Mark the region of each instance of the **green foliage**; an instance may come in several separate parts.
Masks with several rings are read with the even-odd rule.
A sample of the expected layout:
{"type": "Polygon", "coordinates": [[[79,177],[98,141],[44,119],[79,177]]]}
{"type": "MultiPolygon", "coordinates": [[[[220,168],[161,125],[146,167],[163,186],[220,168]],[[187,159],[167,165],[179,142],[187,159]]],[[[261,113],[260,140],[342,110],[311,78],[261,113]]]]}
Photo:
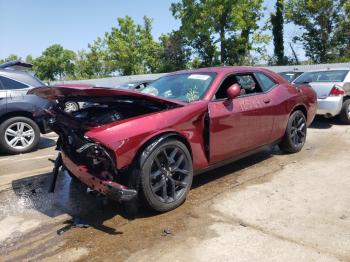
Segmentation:
{"type": "Polygon", "coordinates": [[[263,0],[239,0],[235,1],[227,0],[182,0],[182,2],[171,4],[171,10],[175,18],[180,19],[182,24],[180,29],[188,39],[190,44],[202,61],[203,66],[213,66],[219,64],[241,64],[252,48],[253,43],[251,36],[259,27],[257,23],[263,14],[261,12],[263,0]]]}
{"type": "Polygon", "coordinates": [[[144,17],[144,22],[143,26],[135,24],[133,20],[128,15],[124,18],[118,18],[118,27],[113,27],[111,32],[105,34],[108,55],[113,69],[125,75],[148,73],[157,71],[159,64],[158,56],[160,49],[160,45],[153,38],[151,33],[152,27],[152,21],[150,18],[144,17]]]}
{"type": "Polygon", "coordinates": [[[10,54],[7,58],[3,59],[0,59],[0,64],[5,63],[10,61],[19,60],[20,58],[20,57],[14,54],[10,54]]]}
{"type": "Polygon", "coordinates": [[[88,45],[88,51],[82,50],[77,52],[77,56],[75,62],[75,78],[80,79],[86,79],[106,77],[110,75],[112,72],[107,53],[105,40],[98,37],[93,43],[88,45]]]}
{"type": "Polygon", "coordinates": [[[289,21],[293,22],[303,30],[302,34],[295,37],[295,41],[299,41],[303,43],[306,54],[314,63],[323,63],[332,61],[335,57],[339,55],[337,48],[339,44],[339,40],[337,36],[337,30],[340,24],[341,17],[344,12],[344,0],[288,0],[286,3],[286,15],[289,21]]]}
{"type": "Polygon", "coordinates": [[[159,72],[169,72],[186,69],[191,57],[191,51],[187,44],[185,39],[179,30],[166,35],[165,34],[161,35],[160,40],[161,49],[159,59],[161,60],[159,61],[160,65],[159,72]]]}
{"type": "Polygon", "coordinates": [[[74,71],[75,67],[74,64],[74,60],[76,56],[74,52],[70,50],[64,49],[60,44],[55,44],[45,49],[42,55],[35,60],[33,68],[36,73],[37,77],[44,80],[51,80],[62,79],[67,76],[74,75],[74,71]]]}
{"type": "Polygon", "coordinates": [[[337,29],[335,33],[336,40],[338,44],[337,50],[339,50],[339,55],[336,59],[337,62],[346,62],[350,61],[350,1],[343,0],[342,3],[341,1],[343,11],[339,13],[339,19],[338,17],[339,23],[337,29]]]}
{"type": "Polygon", "coordinates": [[[286,61],[284,54],[284,14],[283,16],[284,8],[284,0],[276,0],[276,9],[275,13],[271,14],[271,18],[272,30],[274,46],[274,55],[276,60],[276,64],[279,65],[283,65],[287,62],[286,61]]]}

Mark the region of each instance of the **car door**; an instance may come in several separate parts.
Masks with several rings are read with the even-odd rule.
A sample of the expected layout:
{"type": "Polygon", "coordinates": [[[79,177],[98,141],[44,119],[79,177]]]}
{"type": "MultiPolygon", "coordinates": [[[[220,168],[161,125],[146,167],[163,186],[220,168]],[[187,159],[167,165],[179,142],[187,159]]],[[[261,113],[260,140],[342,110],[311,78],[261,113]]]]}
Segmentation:
{"type": "Polygon", "coordinates": [[[4,115],[7,111],[7,93],[5,89],[4,89],[0,79],[0,116],[4,115]]]}
{"type": "Polygon", "coordinates": [[[239,155],[269,143],[273,124],[273,117],[271,113],[271,98],[267,92],[263,92],[259,82],[253,72],[246,72],[248,73],[237,74],[227,77],[219,88],[217,93],[220,97],[216,97],[209,104],[210,130],[210,163],[213,164],[239,155]],[[235,99],[229,100],[223,96],[225,89],[235,83],[241,84],[242,90],[241,95],[235,99]],[[231,81],[227,81],[230,77],[231,81]]]}

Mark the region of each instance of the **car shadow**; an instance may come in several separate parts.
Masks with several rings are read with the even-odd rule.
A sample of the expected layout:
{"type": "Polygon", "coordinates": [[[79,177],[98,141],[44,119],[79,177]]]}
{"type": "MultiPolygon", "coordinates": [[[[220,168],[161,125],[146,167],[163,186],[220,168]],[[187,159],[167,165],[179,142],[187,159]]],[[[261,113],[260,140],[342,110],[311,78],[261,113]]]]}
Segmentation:
{"type": "Polygon", "coordinates": [[[309,128],[314,129],[328,129],[334,126],[345,125],[345,124],[340,121],[339,118],[335,117],[331,118],[326,118],[322,116],[316,116],[314,120],[310,126],[309,127],[309,128]]]}
{"type": "Polygon", "coordinates": [[[38,146],[38,149],[43,149],[55,146],[56,145],[56,141],[57,140],[46,137],[41,136],[38,146]]]}
{"type": "MultiPolygon", "coordinates": [[[[62,228],[57,231],[58,234],[66,231],[73,227],[76,219],[82,223],[108,234],[115,235],[124,233],[114,228],[104,225],[104,222],[119,215],[127,220],[150,217],[160,215],[158,213],[139,205],[135,202],[126,205],[122,205],[95,194],[87,193],[86,187],[80,183],[73,180],[62,172],[60,172],[57,182],[55,192],[50,194],[48,191],[52,177],[51,172],[12,181],[12,188],[18,201],[29,203],[31,208],[49,217],[53,218],[67,213],[72,218],[63,222],[62,228]]],[[[238,171],[270,158],[274,154],[279,152],[275,147],[270,149],[266,149],[253,155],[210,171],[195,176],[193,181],[192,188],[197,188],[228,175],[235,175],[234,173],[238,171]]]]}
{"type": "Polygon", "coordinates": [[[263,150],[250,156],[241,159],[210,171],[199,174],[194,177],[192,185],[192,189],[197,188],[228,175],[235,175],[234,173],[238,171],[254,165],[267,159],[268,159],[274,155],[281,153],[277,147],[272,147],[263,150]]]}

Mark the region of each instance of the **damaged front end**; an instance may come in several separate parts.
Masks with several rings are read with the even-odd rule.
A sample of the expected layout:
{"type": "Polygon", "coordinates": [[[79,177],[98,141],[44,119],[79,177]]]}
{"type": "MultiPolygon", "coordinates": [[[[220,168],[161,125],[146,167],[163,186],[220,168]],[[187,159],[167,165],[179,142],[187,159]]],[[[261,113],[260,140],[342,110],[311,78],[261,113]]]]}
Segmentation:
{"type": "Polygon", "coordinates": [[[57,142],[57,147],[61,154],[63,170],[76,178],[93,190],[102,194],[113,200],[120,202],[132,200],[137,195],[137,191],[129,188],[121,184],[122,179],[116,168],[115,163],[116,160],[113,153],[109,151],[101,145],[83,136],[75,130],[65,130],[65,132],[61,130],[59,138],[57,142]]]}
{"type": "MultiPolygon", "coordinates": [[[[108,197],[117,201],[128,201],[136,197],[137,191],[124,185],[129,183],[128,174],[117,169],[118,156],[110,147],[86,136],[87,132],[95,128],[101,128],[102,126],[143,115],[155,113],[172,108],[182,106],[182,103],[126,90],[111,89],[105,88],[94,88],[50,87],[43,87],[31,90],[30,92],[37,95],[51,100],[55,100],[56,104],[51,112],[54,119],[52,126],[52,130],[56,132],[59,136],[57,143],[57,148],[60,152],[59,161],[56,161],[56,165],[54,177],[58,174],[58,170],[57,165],[61,164],[65,170],[92,189],[107,196],[108,197]],[[86,106],[77,111],[69,113],[65,112],[65,102],[72,101],[78,103],[82,103],[86,106]]],[[[112,139],[117,139],[118,135],[117,133],[112,139]]]]}

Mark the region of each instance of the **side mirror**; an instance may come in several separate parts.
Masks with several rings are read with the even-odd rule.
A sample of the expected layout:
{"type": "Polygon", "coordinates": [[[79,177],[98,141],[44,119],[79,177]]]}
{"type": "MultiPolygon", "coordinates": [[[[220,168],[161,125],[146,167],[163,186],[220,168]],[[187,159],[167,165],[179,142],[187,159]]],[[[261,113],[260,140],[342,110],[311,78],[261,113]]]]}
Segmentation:
{"type": "Polygon", "coordinates": [[[227,96],[229,99],[233,99],[240,95],[241,91],[241,89],[240,85],[236,83],[236,84],[231,85],[227,90],[227,96]]]}

